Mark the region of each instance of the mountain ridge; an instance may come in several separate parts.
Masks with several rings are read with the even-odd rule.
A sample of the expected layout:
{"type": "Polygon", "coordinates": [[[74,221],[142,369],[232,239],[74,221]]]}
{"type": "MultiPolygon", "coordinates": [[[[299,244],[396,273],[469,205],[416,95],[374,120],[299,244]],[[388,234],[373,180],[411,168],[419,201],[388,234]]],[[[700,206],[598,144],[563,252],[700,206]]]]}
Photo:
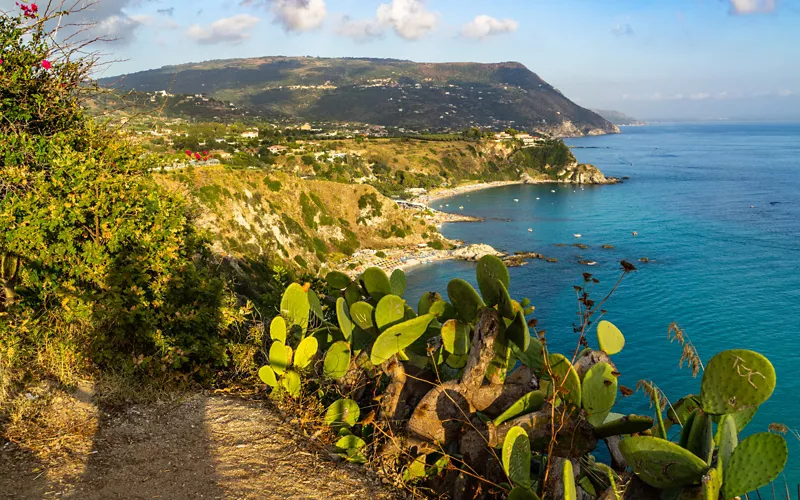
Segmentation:
{"type": "Polygon", "coordinates": [[[420,63],[396,59],[362,58],[269,57],[222,59],[168,66],[99,80],[101,86],[127,91],[153,92],[164,91],[180,94],[203,94],[232,104],[291,117],[298,121],[325,121],[356,122],[421,130],[455,130],[473,126],[492,129],[519,128],[561,136],[618,133],[617,127],[597,114],[572,102],[558,90],[519,62],[511,61],[495,63],[420,63]]]}

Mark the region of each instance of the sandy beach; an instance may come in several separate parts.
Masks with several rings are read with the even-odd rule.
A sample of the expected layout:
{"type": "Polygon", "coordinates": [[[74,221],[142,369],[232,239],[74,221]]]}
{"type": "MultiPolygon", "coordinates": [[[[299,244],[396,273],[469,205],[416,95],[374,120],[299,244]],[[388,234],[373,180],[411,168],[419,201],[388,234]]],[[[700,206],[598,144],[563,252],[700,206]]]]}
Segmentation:
{"type": "Polygon", "coordinates": [[[460,185],[455,187],[447,188],[439,188],[431,191],[412,200],[417,203],[429,204],[436,201],[462,194],[481,190],[512,185],[531,183],[530,181],[525,181],[519,180],[517,181],[499,181],[460,185]]]}

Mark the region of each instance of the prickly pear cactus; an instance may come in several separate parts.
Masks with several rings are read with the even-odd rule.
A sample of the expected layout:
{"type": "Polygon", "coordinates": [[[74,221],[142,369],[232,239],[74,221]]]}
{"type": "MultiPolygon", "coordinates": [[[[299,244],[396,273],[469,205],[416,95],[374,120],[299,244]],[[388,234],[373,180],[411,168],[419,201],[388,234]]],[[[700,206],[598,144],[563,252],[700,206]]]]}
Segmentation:
{"type": "Polygon", "coordinates": [[[776,384],[776,374],[773,366],[767,358],[760,354],[749,350],[727,350],[716,355],[708,362],[702,378],[700,399],[703,410],[710,414],[725,414],[744,410],[756,407],[764,402],[771,396],[776,384]]]}
{"type": "Polygon", "coordinates": [[[432,305],[437,302],[442,301],[441,295],[435,292],[429,292],[422,295],[419,300],[417,309],[418,315],[422,315],[428,313],[432,305]]]}
{"type": "Polygon", "coordinates": [[[404,272],[399,269],[395,269],[392,273],[390,277],[390,287],[393,295],[402,296],[405,291],[407,280],[404,272]]]}
{"type": "Polygon", "coordinates": [[[708,473],[702,479],[701,487],[703,494],[703,500],[719,500],[719,497],[722,484],[722,479],[718,469],[710,469],[708,473]]]}
{"type": "Polygon", "coordinates": [[[587,420],[594,426],[602,424],[610,412],[615,402],[618,385],[617,378],[614,374],[614,368],[608,363],[603,362],[594,365],[585,373],[582,383],[582,405],[587,414],[587,420]]]}
{"type": "Polygon", "coordinates": [[[364,271],[361,277],[361,280],[367,293],[376,301],[380,301],[384,296],[392,294],[392,289],[390,281],[384,272],[384,271],[377,267],[373,267],[364,271]]]}
{"type": "Polygon", "coordinates": [[[277,377],[273,369],[269,365],[265,365],[260,368],[258,374],[260,380],[270,387],[274,388],[277,387],[278,383],[277,377]]]}
{"type": "Polygon", "coordinates": [[[509,273],[504,263],[497,257],[490,255],[486,255],[478,261],[476,273],[478,283],[481,294],[488,305],[493,306],[498,305],[501,299],[502,294],[508,295],[507,291],[510,285],[509,273]]]}
{"type": "Polygon", "coordinates": [[[603,320],[598,323],[597,328],[597,334],[598,344],[601,349],[609,355],[613,355],[619,353],[623,348],[625,344],[625,338],[619,329],[614,325],[611,322],[603,320]]]}
{"type": "Polygon", "coordinates": [[[622,454],[627,462],[640,479],[651,486],[662,489],[666,489],[698,484],[708,469],[708,464],[689,451],[671,442],[651,436],[637,436],[626,438],[620,441],[619,447],[622,454]]]}
{"type": "Polygon", "coordinates": [[[350,307],[350,316],[354,323],[361,329],[366,331],[375,329],[376,327],[374,320],[374,310],[373,306],[363,301],[358,301],[350,307]]]}
{"type": "Polygon", "coordinates": [[[390,327],[400,323],[404,320],[406,314],[405,305],[405,301],[400,297],[393,295],[386,295],[379,301],[375,310],[375,323],[379,331],[383,331],[390,327]]]}
{"type": "Polygon", "coordinates": [[[284,318],[280,316],[276,316],[270,323],[270,336],[273,341],[278,341],[284,343],[286,342],[287,331],[287,327],[284,318]]]}
{"type": "Polygon", "coordinates": [[[329,287],[335,290],[342,290],[346,288],[352,281],[347,275],[341,272],[336,271],[332,271],[326,275],[325,279],[329,287]]]}
{"type": "Polygon", "coordinates": [[[349,307],[345,299],[341,297],[337,299],[336,304],[337,320],[341,331],[344,336],[345,340],[350,340],[354,329],[354,324],[350,316],[349,307]]]}
{"type": "Polygon", "coordinates": [[[652,418],[645,416],[634,415],[622,416],[614,415],[618,418],[611,418],[612,414],[601,425],[595,426],[594,433],[598,439],[603,439],[611,436],[626,435],[644,432],[652,427],[654,422],[652,418]]]}
{"type": "Polygon", "coordinates": [[[299,369],[305,369],[310,365],[317,353],[319,348],[317,338],[310,336],[300,342],[295,353],[294,360],[294,366],[299,369]]]}
{"type": "Polygon", "coordinates": [[[454,279],[447,285],[448,296],[460,319],[468,323],[474,323],[478,316],[479,309],[485,305],[478,294],[470,284],[462,279],[454,279]]]}
{"type": "Polygon", "coordinates": [[[336,427],[351,427],[355,425],[359,418],[360,414],[360,409],[356,401],[349,399],[339,399],[329,406],[326,411],[324,421],[329,425],[336,427]]]}
{"type": "Polygon", "coordinates": [[[513,404],[493,421],[494,425],[497,426],[517,416],[533,412],[539,410],[544,404],[546,397],[542,391],[538,390],[527,393],[513,404]]]}
{"type": "Polygon", "coordinates": [[[323,372],[326,377],[336,380],[343,378],[348,371],[351,357],[350,345],[346,342],[340,341],[333,344],[328,350],[325,356],[323,364],[323,372]]]}
{"type": "Polygon", "coordinates": [[[710,464],[711,458],[713,451],[712,418],[707,414],[701,410],[697,410],[697,413],[693,421],[686,446],[687,449],[706,462],[710,464]]]}
{"type": "Polygon", "coordinates": [[[566,458],[563,462],[562,478],[563,484],[563,500],[576,500],[577,496],[574,473],[571,461],[566,458]]]}
{"type": "Polygon", "coordinates": [[[735,422],[731,415],[724,415],[718,426],[719,448],[717,459],[718,469],[723,472],[727,469],[731,457],[738,444],[738,435],[735,422]]]}
{"type": "Polygon", "coordinates": [[[510,429],[506,435],[502,449],[502,458],[503,468],[506,474],[513,484],[525,487],[530,487],[531,483],[530,475],[531,467],[531,450],[529,438],[525,430],[522,427],[516,426],[510,429]]]}
{"type": "Polygon", "coordinates": [[[290,365],[290,362],[287,347],[283,342],[277,341],[274,341],[270,347],[269,356],[270,365],[276,374],[283,375],[286,370],[290,365]]]}
{"type": "Polygon", "coordinates": [[[582,395],[581,385],[579,377],[574,368],[566,357],[558,353],[554,353],[549,356],[549,365],[553,380],[541,380],[540,387],[549,394],[553,394],[555,389],[559,389],[560,398],[572,406],[579,408],[581,407],[582,395]]]}
{"type": "Polygon", "coordinates": [[[524,352],[527,350],[531,342],[530,333],[524,316],[522,311],[517,311],[513,319],[506,329],[506,338],[516,346],[520,350],[524,352]]]}
{"type": "Polygon", "coordinates": [[[776,479],[785,466],[788,458],[788,449],[785,439],[780,435],[769,433],[760,433],[752,435],[745,439],[736,447],[731,456],[727,467],[723,471],[723,497],[727,500],[753,491],[768,484],[776,479]]]}
{"type": "Polygon", "coordinates": [[[292,283],[286,290],[282,298],[280,306],[281,314],[287,319],[290,326],[297,325],[305,332],[308,326],[310,310],[310,305],[307,293],[307,289],[296,283],[292,283]]]}
{"type": "Polygon", "coordinates": [[[380,334],[373,345],[369,360],[376,366],[380,365],[396,354],[402,351],[408,347],[425,333],[434,316],[430,313],[392,326],[380,334]]]}
{"type": "Polygon", "coordinates": [[[280,386],[291,396],[296,398],[300,395],[301,391],[301,380],[299,374],[293,370],[288,370],[280,380],[280,386]]]}

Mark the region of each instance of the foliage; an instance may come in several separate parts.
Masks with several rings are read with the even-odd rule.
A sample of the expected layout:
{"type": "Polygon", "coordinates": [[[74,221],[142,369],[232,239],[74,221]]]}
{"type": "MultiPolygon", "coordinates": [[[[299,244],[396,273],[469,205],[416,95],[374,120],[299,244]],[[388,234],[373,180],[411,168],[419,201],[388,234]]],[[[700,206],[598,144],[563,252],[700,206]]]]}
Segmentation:
{"type": "MultiPolygon", "coordinates": [[[[709,394],[727,394],[747,404],[764,402],[774,387],[774,376],[766,359],[748,351],[726,351],[713,358],[704,378],[702,395],[684,400],[699,402],[693,406],[676,403],[674,413],[686,416],[680,445],[667,440],[661,415],[663,394],[651,383],[642,383],[656,403],[657,418],[612,413],[617,393],[619,372],[608,354],[620,352],[626,339],[610,322],[598,324],[597,348],[588,348],[587,331],[609,295],[598,303],[589,298],[588,288],[599,282],[587,272],[582,286],[577,286],[581,323],[575,326],[579,346],[571,357],[548,351],[545,339],[538,337],[532,320],[534,338],[524,338],[514,329],[529,335],[526,316],[534,312],[529,300],[516,301],[508,297],[509,275],[501,260],[488,255],[478,262],[477,273],[480,294],[464,280],[453,279],[448,287],[448,302],[437,293],[424,294],[415,311],[402,300],[404,277],[394,272],[391,279],[375,267],[353,279],[337,271],[327,274],[328,290],[322,301],[336,310],[335,324],[321,318],[291,338],[290,343],[317,338],[320,354],[303,374],[303,385],[316,389],[329,409],[325,418],[338,430],[341,438],[333,451],[349,461],[364,462],[376,456],[385,436],[407,437],[414,443],[412,451],[398,464],[407,483],[450,488],[453,478],[434,465],[444,458],[457,471],[468,471],[472,488],[487,487],[491,495],[506,494],[511,498],[535,498],[552,495],[550,476],[558,466],[564,498],[599,497],[608,489],[613,498],[621,498],[631,479],[624,477],[625,463],[602,464],[593,454],[599,440],[615,438],[619,444],[615,456],[623,456],[638,479],[658,489],[685,488],[684,495],[701,488],[726,500],[772,481],[782,469],[788,457],[784,438],[776,434],[757,434],[738,445],[735,414],[715,415],[719,402],[709,394]],[[715,440],[710,424],[720,416],[723,430],[715,440]],[[754,467],[754,456],[767,457],[763,466],[754,467]],[[411,380],[426,381],[417,390],[411,380]],[[447,449],[459,450],[459,455],[442,452],[447,449]],[[369,414],[362,423],[357,422],[360,414],[369,414]],[[758,382],[755,391],[748,381],[758,382]],[[664,459],[673,465],[664,469],[664,459]]],[[[304,306],[276,321],[280,324],[308,314],[304,306]]],[[[286,292],[302,303],[302,287],[293,284],[286,292]]],[[[636,268],[622,261],[622,278],[636,268]]],[[[288,349],[280,342],[278,352],[288,349]]],[[[730,411],[743,409],[735,404],[730,411]]]]}
{"type": "Polygon", "coordinates": [[[67,383],[93,366],[151,373],[174,369],[205,378],[231,363],[230,347],[249,335],[238,330],[248,310],[238,305],[210,252],[206,237],[193,228],[190,205],[180,196],[158,187],[148,173],[155,161],[82,113],[81,104],[92,62],[71,48],[52,45],[46,18],[28,22],[20,16],[0,17],[0,115],[0,254],[13,257],[18,265],[14,278],[5,280],[6,292],[0,307],[0,349],[5,367],[1,386],[48,376],[67,383]]]}

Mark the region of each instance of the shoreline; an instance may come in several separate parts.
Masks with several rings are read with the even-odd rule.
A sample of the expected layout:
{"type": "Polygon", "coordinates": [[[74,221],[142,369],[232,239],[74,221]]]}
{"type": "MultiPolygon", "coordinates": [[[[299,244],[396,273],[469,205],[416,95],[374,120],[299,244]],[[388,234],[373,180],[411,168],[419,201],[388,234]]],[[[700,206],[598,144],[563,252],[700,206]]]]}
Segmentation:
{"type": "Polygon", "coordinates": [[[471,184],[463,184],[458,186],[445,188],[438,188],[424,195],[419,196],[411,200],[415,203],[427,204],[459,195],[498,187],[504,187],[514,185],[522,185],[526,184],[530,185],[539,184],[555,184],[560,183],[556,180],[546,179],[537,180],[528,178],[530,179],[510,181],[500,181],[482,182],[471,184]]]}

